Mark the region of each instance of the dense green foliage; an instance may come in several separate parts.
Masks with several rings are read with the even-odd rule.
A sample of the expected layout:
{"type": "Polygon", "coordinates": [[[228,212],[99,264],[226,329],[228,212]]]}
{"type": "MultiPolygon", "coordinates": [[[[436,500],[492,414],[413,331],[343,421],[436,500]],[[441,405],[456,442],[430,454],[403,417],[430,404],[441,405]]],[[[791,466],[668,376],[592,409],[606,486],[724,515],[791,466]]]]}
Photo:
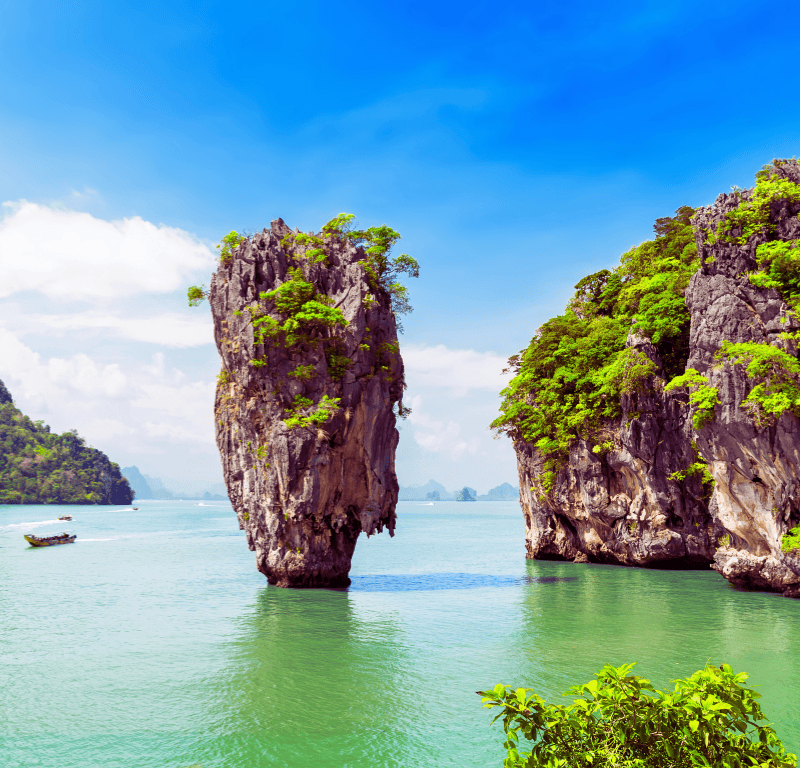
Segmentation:
{"type": "Polygon", "coordinates": [[[134,494],[125,478],[121,476],[118,465],[111,462],[104,453],[86,445],[74,430],[59,435],[51,433],[49,427],[22,414],[9,399],[4,401],[3,392],[8,392],[0,381],[0,503],[43,504],[128,504],[133,500],[134,494]]]}
{"type": "Polygon", "coordinates": [[[326,328],[345,327],[349,325],[340,309],[331,307],[332,300],[326,295],[317,293],[313,284],[305,279],[302,268],[296,267],[288,270],[289,279],[276,288],[268,292],[262,292],[259,298],[266,303],[264,307],[252,312],[255,343],[262,344],[268,339],[289,347],[305,343],[311,343],[313,334],[326,328]],[[282,323],[266,313],[271,308],[284,318],[282,323]]]}
{"type": "Polygon", "coordinates": [[[742,684],[749,677],[744,673],[734,674],[729,665],[709,666],[686,679],[676,680],[673,692],[655,690],[649,680],[628,674],[634,665],[629,664],[616,668],[608,664],[588,683],[570,688],[567,694],[576,697],[569,705],[548,705],[541,697],[524,688],[512,689],[499,684],[492,691],[478,691],[486,708],[501,708],[495,720],[501,719],[506,737],[507,756],[502,764],[507,768],[571,768],[581,766],[596,768],[792,768],[797,765],[797,756],[787,752],[772,728],[760,722],[765,719],[757,701],[761,695],[742,684]],[[520,751],[520,738],[530,741],[531,752],[520,751]]]}
{"type": "Polygon", "coordinates": [[[788,531],[781,538],[781,550],[785,553],[789,553],[800,549],[800,525],[798,525],[788,531]]]}
{"type": "Polygon", "coordinates": [[[515,376],[502,393],[501,415],[492,423],[492,429],[535,444],[545,458],[544,489],[549,490],[573,440],[578,437],[599,441],[604,422],[621,416],[620,396],[640,390],[656,371],[653,362],[639,351],[624,348],[631,327],[653,340],[669,376],[683,371],[688,354],[689,315],[683,297],[690,278],[699,265],[690,219],[695,209],[682,206],[675,217],[658,218],[654,227],[657,237],[626,252],[615,270],[603,270],[580,280],[564,314],[550,320],[540,327],[527,349],[508,361],[515,376]]]}
{"type": "Polygon", "coordinates": [[[718,360],[726,360],[747,366],[746,371],[749,378],[758,382],[750,392],[742,405],[757,425],[764,426],[787,410],[800,417],[800,362],[793,356],[767,343],[734,343],[726,341],[715,355],[718,360]]]}
{"type": "Polygon", "coordinates": [[[782,241],[778,240],[761,244],[757,247],[756,256],[760,270],[748,275],[750,282],[758,287],[777,289],[792,309],[796,312],[800,307],[800,246],[800,240],[782,241]]]}
{"type": "Polygon", "coordinates": [[[468,487],[463,487],[457,494],[454,501],[467,502],[472,502],[476,501],[476,498],[468,487]]]}
{"type": "MultiPolygon", "coordinates": [[[[419,276],[419,264],[415,259],[405,253],[395,257],[391,256],[391,249],[401,237],[399,233],[387,226],[383,225],[362,230],[353,229],[352,225],[355,218],[353,214],[342,213],[322,227],[325,234],[350,240],[355,244],[364,248],[368,258],[362,262],[369,281],[374,290],[379,287],[387,292],[391,299],[391,307],[395,316],[408,313],[412,311],[408,296],[408,289],[397,281],[399,274],[405,274],[415,278],[419,276]]],[[[402,332],[402,324],[397,320],[398,331],[402,332]]]]}
{"type": "Polygon", "coordinates": [[[235,231],[232,231],[224,237],[216,247],[220,252],[220,261],[224,262],[231,259],[233,250],[243,243],[248,238],[244,235],[240,234],[235,231]]]}

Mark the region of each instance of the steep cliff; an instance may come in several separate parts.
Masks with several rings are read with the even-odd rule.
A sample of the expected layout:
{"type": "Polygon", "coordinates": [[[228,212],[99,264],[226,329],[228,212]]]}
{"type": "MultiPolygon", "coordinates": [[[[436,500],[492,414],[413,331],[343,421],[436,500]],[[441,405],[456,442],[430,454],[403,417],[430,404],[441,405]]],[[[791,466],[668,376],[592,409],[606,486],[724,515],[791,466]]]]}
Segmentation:
{"type": "Polygon", "coordinates": [[[591,436],[576,438],[549,492],[543,488],[544,458],[535,445],[523,440],[515,440],[520,479],[521,501],[526,523],[526,547],[529,558],[577,560],[639,566],[698,567],[712,563],[717,535],[708,508],[708,489],[702,471],[686,472],[698,459],[687,424],[689,409],[678,394],[665,392],[663,369],[656,347],[640,334],[630,333],[625,347],[644,354],[655,364],[657,370],[634,391],[621,394],[622,416],[606,423],[591,436]]]}
{"type": "Polygon", "coordinates": [[[712,566],[737,586],[777,590],[788,596],[800,597],[800,549],[781,546],[784,535],[800,522],[800,374],[797,363],[797,333],[800,328],[793,295],[800,272],[800,219],[800,169],[796,162],[779,163],[755,190],[720,195],[714,205],[699,210],[695,218],[701,266],[689,285],[685,299],[691,312],[691,352],[687,366],[709,379],[697,387],[717,394],[718,403],[701,429],[695,431],[697,445],[715,481],[709,509],[722,535],[712,566]],[[766,187],[771,179],[774,193],[766,187]]]}
{"type": "Polygon", "coordinates": [[[528,556],[656,567],[713,567],[738,586],[777,590],[788,596],[800,596],[800,549],[793,547],[800,517],[800,364],[797,360],[797,308],[800,297],[800,169],[795,161],[777,161],[759,173],[756,188],[720,196],[713,205],[656,222],[657,238],[625,254],[619,268],[584,278],[565,315],[543,325],[527,349],[510,361],[516,376],[505,392],[501,416],[492,426],[512,436],[518,460],[528,556]]]}
{"type": "Polygon", "coordinates": [[[229,496],[262,573],[270,583],[288,587],[346,586],[355,543],[361,531],[370,536],[386,527],[393,535],[398,488],[393,459],[398,440],[395,417],[403,414],[404,369],[398,346],[395,310],[408,309],[404,289],[392,280],[399,270],[415,275],[416,263],[406,255],[390,260],[387,250],[400,235],[385,227],[359,232],[348,231],[346,217],[339,217],[316,234],[290,230],[281,219],[250,238],[228,237],[209,292],[216,337],[222,365],[215,401],[216,437],[229,496]]]}

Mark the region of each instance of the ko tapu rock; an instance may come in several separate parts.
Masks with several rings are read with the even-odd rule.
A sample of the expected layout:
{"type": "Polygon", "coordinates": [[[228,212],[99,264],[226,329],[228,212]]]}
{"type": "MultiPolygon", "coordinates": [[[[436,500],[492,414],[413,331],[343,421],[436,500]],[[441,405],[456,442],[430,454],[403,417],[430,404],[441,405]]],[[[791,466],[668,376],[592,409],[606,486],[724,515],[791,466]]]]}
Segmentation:
{"type": "Polygon", "coordinates": [[[404,369],[398,346],[396,315],[409,309],[405,290],[395,279],[399,272],[418,275],[417,263],[408,256],[390,257],[390,248],[400,236],[386,226],[361,231],[351,229],[352,216],[342,214],[317,233],[302,233],[278,219],[269,228],[247,238],[233,233],[222,240],[220,262],[207,293],[197,286],[189,290],[190,304],[208,296],[213,316],[215,339],[222,362],[215,399],[216,437],[229,496],[259,568],[271,584],[286,587],[347,587],[351,560],[359,533],[373,534],[387,528],[393,536],[398,488],[394,465],[398,434],[395,420],[403,414],[404,369]]]}
{"type": "Polygon", "coordinates": [[[581,281],[566,313],[540,327],[529,348],[510,360],[515,377],[504,394],[501,417],[492,426],[512,436],[517,456],[528,557],[652,567],[713,567],[736,587],[772,590],[800,598],[800,362],[797,357],[800,328],[800,168],[795,160],[781,160],[761,169],[755,187],[720,195],[712,206],[685,209],[656,223],[657,238],[626,252],[616,270],[604,270],[581,281]]]}

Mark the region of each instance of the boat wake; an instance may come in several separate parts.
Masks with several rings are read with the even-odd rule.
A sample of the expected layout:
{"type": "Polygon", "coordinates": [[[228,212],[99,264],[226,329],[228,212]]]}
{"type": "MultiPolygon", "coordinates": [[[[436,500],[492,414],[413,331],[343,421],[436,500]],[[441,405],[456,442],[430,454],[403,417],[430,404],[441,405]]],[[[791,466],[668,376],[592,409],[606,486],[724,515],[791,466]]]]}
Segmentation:
{"type": "Polygon", "coordinates": [[[118,536],[117,537],[101,538],[81,538],[80,541],[83,542],[100,542],[113,541],[120,540],[126,538],[130,538],[132,537],[118,536]]]}
{"type": "Polygon", "coordinates": [[[12,524],[0,527],[0,533],[14,531],[21,529],[35,528],[47,525],[57,524],[65,522],[57,519],[53,519],[51,520],[19,523],[17,524],[12,524]]]}

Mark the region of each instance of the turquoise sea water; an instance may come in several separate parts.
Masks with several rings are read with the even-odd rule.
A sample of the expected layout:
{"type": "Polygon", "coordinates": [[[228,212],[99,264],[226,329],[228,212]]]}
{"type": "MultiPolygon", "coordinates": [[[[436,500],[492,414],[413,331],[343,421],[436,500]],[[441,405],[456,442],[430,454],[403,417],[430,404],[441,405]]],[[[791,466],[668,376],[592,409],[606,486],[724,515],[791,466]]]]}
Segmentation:
{"type": "Polygon", "coordinates": [[[228,503],[141,502],[138,509],[24,506],[0,507],[0,766],[60,768],[202,768],[427,766],[500,767],[502,738],[474,691],[502,682],[530,687],[554,702],[569,685],[590,679],[604,663],[639,662],[636,671],[661,687],[711,662],[747,671],[763,697],[761,705],[790,750],[800,753],[800,603],[769,594],[736,592],[712,571],[674,572],[524,560],[522,515],[516,503],[400,503],[396,536],[381,535],[358,542],[348,591],[288,591],[270,587],[258,572],[228,503]],[[24,543],[23,532],[45,533],[75,531],[77,544],[36,550],[24,543]],[[65,511],[75,515],[71,524],[54,521],[65,511]]]}

